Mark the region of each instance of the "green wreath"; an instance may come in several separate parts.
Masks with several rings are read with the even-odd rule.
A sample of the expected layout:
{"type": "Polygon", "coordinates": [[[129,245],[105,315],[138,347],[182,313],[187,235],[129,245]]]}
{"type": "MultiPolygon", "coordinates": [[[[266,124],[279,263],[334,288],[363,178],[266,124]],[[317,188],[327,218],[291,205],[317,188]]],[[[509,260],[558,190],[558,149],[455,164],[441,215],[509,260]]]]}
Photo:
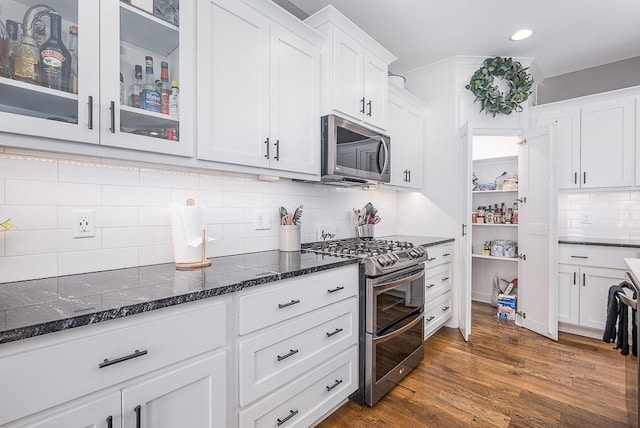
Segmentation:
{"type": "Polygon", "coordinates": [[[521,63],[510,58],[494,57],[485,59],[482,66],[473,75],[465,88],[470,90],[475,96],[474,102],[480,101],[481,105],[480,112],[485,111],[495,117],[499,113],[507,115],[514,111],[519,112],[523,110],[521,103],[527,100],[532,91],[533,79],[521,63]],[[502,77],[508,82],[509,90],[505,96],[494,82],[494,76],[502,77]]]}

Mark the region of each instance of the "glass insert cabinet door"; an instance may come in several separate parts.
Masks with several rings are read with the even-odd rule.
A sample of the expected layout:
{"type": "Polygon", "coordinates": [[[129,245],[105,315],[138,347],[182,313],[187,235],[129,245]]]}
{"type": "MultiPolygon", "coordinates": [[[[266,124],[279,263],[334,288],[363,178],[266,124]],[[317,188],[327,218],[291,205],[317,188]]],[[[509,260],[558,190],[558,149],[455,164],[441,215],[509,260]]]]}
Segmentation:
{"type": "Polygon", "coordinates": [[[0,131],[98,144],[99,85],[98,72],[99,56],[98,43],[99,15],[98,0],[0,0],[0,131]]]}

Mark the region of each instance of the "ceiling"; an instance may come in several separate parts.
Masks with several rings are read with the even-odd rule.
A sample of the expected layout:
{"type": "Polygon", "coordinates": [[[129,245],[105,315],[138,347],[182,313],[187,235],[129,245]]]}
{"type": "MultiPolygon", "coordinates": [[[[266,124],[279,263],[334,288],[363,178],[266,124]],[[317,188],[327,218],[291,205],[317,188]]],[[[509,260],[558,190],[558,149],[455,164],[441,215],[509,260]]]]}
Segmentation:
{"type": "Polygon", "coordinates": [[[330,3],[395,55],[399,59],[390,65],[390,71],[399,74],[457,55],[484,56],[511,56],[535,58],[542,74],[546,78],[625,59],[640,56],[640,0],[535,0],[526,2],[518,0],[288,0],[292,5],[311,15],[330,3]],[[527,40],[516,42],[508,40],[511,34],[520,28],[531,28],[535,34],[527,40]]]}

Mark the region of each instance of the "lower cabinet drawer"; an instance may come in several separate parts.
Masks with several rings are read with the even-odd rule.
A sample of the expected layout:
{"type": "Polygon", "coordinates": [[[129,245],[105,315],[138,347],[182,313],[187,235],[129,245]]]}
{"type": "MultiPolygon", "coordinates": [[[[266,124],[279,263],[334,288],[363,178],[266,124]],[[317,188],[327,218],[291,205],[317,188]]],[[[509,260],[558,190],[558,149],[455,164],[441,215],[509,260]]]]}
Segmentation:
{"type": "Polygon", "coordinates": [[[640,250],[636,248],[615,247],[588,245],[580,245],[560,244],[558,251],[558,263],[595,267],[602,267],[616,269],[629,269],[624,261],[625,258],[638,258],[640,254],[640,250]]]}
{"type": "Polygon", "coordinates": [[[342,351],[358,342],[358,302],[355,297],[309,314],[239,340],[239,389],[240,405],[244,406],[258,398],[269,393],[308,371],[342,351]]]}
{"type": "Polygon", "coordinates": [[[227,304],[201,301],[181,305],[47,335],[5,345],[0,350],[0,376],[2,387],[0,391],[0,425],[116,384],[222,346],[226,343],[227,304]]]}
{"type": "Polygon", "coordinates": [[[426,305],[425,310],[425,316],[424,320],[425,324],[425,337],[430,335],[447,321],[451,317],[452,309],[452,293],[450,291],[426,305]]]}
{"type": "Polygon", "coordinates": [[[426,269],[445,263],[453,261],[453,243],[447,243],[431,247],[426,248],[428,257],[425,263],[426,269]]]}
{"type": "Polygon", "coordinates": [[[430,269],[425,271],[425,304],[427,305],[436,297],[452,289],[452,263],[447,263],[430,269]]]}
{"type": "Polygon", "coordinates": [[[341,402],[357,389],[358,367],[357,362],[358,354],[356,345],[352,347],[326,363],[294,381],[267,398],[239,412],[239,426],[244,428],[249,427],[306,427],[310,426],[326,413],[341,402]]]}

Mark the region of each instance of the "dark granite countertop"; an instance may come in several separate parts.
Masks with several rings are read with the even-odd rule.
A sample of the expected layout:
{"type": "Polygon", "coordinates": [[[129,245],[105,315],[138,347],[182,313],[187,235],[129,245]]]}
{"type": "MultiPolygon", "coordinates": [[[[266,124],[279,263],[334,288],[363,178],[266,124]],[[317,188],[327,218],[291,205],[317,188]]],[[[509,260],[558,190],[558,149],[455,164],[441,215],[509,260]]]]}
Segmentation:
{"type": "Polygon", "coordinates": [[[557,241],[561,244],[580,245],[603,246],[613,247],[628,248],[640,248],[640,241],[636,241],[628,239],[620,239],[598,238],[574,238],[562,237],[557,241]]]}
{"type": "Polygon", "coordinates": [[[195,271],[177,271],[173,263],[114,270],[0,284],[0,344],[109,320],[178,304],[231,293],[253,286],[352,264],[359,263],[356,259],[302,252],[265,251],[256,253],[213,258],[211,267],[195,271]]]}
{"type": "Polygon", "coordinates": [[[406,235],[393,235],[389,236],[383,236],[378,239],[393,240],[410,242],[416,245],[427,247],[434,246],[455,241],[455,238],[433,237],[416,236],[406,235]]]}

